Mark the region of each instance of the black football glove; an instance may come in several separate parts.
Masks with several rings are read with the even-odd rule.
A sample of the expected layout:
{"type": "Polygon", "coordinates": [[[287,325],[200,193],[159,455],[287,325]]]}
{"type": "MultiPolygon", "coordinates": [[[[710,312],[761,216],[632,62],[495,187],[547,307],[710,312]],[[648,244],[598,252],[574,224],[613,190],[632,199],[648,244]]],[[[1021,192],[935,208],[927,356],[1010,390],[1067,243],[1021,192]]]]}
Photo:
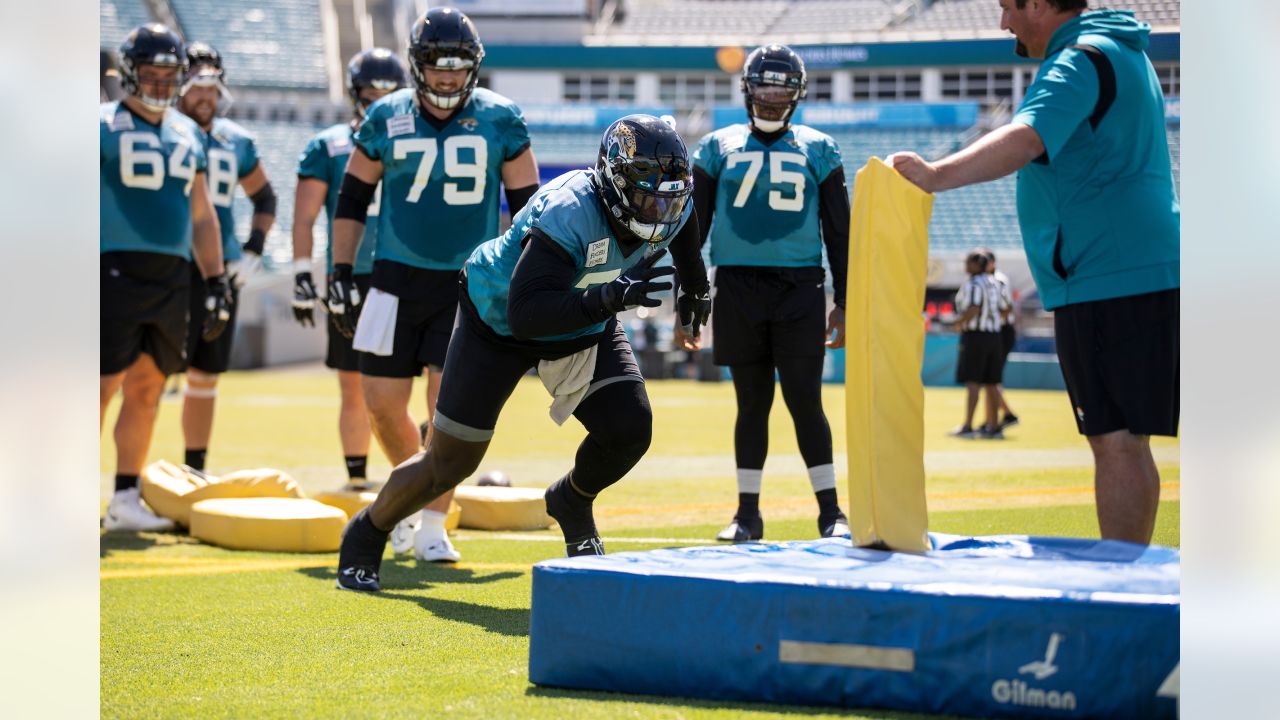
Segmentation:
{"type": "Polygon", "coordinates": [[[665,248],[652,254],[617,278],[599,287],[602,308],[611,315],[640,306],[657,307],[662,303],[659,299],[649,297],[650,294],[666,291],[673,287],[672,282],[651,282],[657,278],[674,275],[676,268],[669,266],[654,268],[655,263],[667,253],[665,248]]]}
{"type": "Polygon", "coordinates": [[[696,339],[700,337],[701,328],[707,323],[712,307],[712,302],[708,292],[696,294],[682,293],[676,303],[678,321],[684,334],[688,337],[696,339]]]}
{"type": "Polygon", "coordinates": [[[315,326],[314,317],[314,310],[317,298],[317,293],[313,280],[312,275],[310,271],[296,273],[293,293],[292,308],[295,319],[302,327],[315,326]]]}
{"type": "Polygon", "coordinates": [[[362,299],[353,278],[353,265],[345,263],[335,264],[333,274],[329,280],[326,303],[331,320],[340,334],[349,339],[354,337],[360,306],[362,299]]]}
{"type": "Polygon", "coordinates": [[[206,314],[204,318],[201,337],[204,342],[211,342],[221,335],[228,325],[234,300],[232,294],[227,275],[224,273],[217,276],[206,278],[206,297],[205,304],[206,314]]]}

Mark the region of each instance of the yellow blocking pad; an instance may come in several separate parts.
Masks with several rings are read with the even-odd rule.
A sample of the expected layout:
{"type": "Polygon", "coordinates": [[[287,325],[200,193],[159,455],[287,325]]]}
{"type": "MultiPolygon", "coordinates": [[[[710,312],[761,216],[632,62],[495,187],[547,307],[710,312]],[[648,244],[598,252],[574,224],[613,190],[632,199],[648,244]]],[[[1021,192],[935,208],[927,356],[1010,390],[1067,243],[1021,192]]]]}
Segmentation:
{"type": "Polygon", "coordinates": [[[460,524],[462,528],[486,530],[535,530],[550,527],[553,521],[545,512],[544,490],[535,488],[463,485],[456,488],[454,500],[462,509],[460,524]]]}
{"type": "Polygon", "coordinates": [[[190,526],[190,509],[193,504],[204,499],[261,497],[302,498],[305,494],[291,477],[277,470],[268,468],[239,471],[220,477],[199,474],[161,459],[145,467],[140,478],[140,490],[142,497],[156,513],[184,526],[190,526]]]}
{"type": "Polygon", "coordinates": [[[192,536],[204,542],[230,549],[278,552],[329,552],[338,550],[342,533],[348,518],[342,510],[311,499],[283,498],[222,498],[199,501],[192,506],[190,532],[192,536]]]}
{"type": "Polygon", "coordinates": [[[855,176],[851,222],[846,311],[846,412],[850,525],[854,545],[865,546],[881,543],[895,550],[919,552],[929,550],[925,490],[922,368],[925,330],[922,316],[928,260],[928,228],[934,199],[874,156],[855,176]]]}
{"type": "MultiPolygon", "coordinates": [[[[349,518],[372,503],[377,498],[377,492],[361,492],[338,490],[322,492],[314,498],[318,501],[343,510],[349,518]]],[[[457,502],[451,502],[445,525],[447,531],[452,532],[458,528],[462,511],[457,502]]]]}

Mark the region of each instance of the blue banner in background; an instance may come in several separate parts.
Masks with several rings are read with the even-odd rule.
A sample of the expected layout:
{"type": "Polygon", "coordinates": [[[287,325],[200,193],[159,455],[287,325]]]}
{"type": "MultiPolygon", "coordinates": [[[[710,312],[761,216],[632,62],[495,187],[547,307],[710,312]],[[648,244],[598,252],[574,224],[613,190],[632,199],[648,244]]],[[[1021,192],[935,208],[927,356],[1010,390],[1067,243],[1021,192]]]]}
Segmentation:
{"type": "MultiPolygon", "coordinates": [[[[848,104],[801,105],[797,112],[797,123],[820,128],[843,128],[858,127],[881,128],[971,127],[976,124],[979,114],[978,103],[860,103],[848,104]]],[[[716,128],[747,121],[745,107],[738,105],[716,107],[713,114],[714,124],[716,128]]]]}
{"type": "Polygon", "coordinates": [[[647,114],[656,116],[671,115],[675,112],[672,107],[615,106],[577,105],[564,104],[550,105],[525,105],[520,106],[528,127],[535,130],[554,131],[604,131],[613,121],[630,114],[647,114]]]}

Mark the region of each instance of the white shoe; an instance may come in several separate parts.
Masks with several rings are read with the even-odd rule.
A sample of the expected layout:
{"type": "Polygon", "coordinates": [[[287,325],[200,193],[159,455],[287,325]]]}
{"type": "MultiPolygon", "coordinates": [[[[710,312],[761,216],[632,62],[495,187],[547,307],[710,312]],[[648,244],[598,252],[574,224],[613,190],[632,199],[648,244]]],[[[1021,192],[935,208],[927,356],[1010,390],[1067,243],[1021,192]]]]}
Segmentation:
{"type": "Polygon", "coordinates": [[[415,513],[397,524],[390,535],[390,540],[394,554],[406,554],[413,551],[415,538],[420,527],[420,520],[419,513],[415,513]]]}
{"type": "Polygon", "coordinates": [[[116,492],[109,503],[103,523],[105,529],[109,531],[139,531],[156,532],[173,530],[175,526],[174,522],[166,518],[160,517],[142,505],[139,488],[136,487],[116,492]]]}
{"type": "Polygon", "coordinates": [[[429,562],[447,562],[451,563],[458,562],[461,557],[460,553],[453,547],[446,533],[442,533],[433,537],[427,532],[419,532],[414,542],[414,555],[417,560],[429,562]]]}

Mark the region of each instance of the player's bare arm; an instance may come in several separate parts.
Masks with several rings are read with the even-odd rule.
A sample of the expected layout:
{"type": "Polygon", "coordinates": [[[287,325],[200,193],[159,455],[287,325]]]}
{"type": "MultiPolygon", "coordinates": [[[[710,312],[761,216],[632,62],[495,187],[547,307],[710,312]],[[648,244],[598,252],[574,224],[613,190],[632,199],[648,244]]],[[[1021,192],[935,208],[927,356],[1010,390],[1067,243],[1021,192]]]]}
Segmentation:
{"type": "Polygon", "coordinates": [[[339,205],[333,224],[333,258],[335,264],[353,264],[364,231],[365,213],[358,214],[358,219],[346,216],[343,211],[344,198],[350,197],[354,207],[364,208],[365,212],[384,171],[382,163],[369,157],[358,147],[351,155],[339,197],[339,205]]]}
{"type": "Polygon", "coordinates": [[[192,183],[191,200],[193,254],[203,276],[207,278],[215,277],[223,274],[225,270],[223,261],[219,223],[209,195],[204,172],[198,170],[192,183]]]}

